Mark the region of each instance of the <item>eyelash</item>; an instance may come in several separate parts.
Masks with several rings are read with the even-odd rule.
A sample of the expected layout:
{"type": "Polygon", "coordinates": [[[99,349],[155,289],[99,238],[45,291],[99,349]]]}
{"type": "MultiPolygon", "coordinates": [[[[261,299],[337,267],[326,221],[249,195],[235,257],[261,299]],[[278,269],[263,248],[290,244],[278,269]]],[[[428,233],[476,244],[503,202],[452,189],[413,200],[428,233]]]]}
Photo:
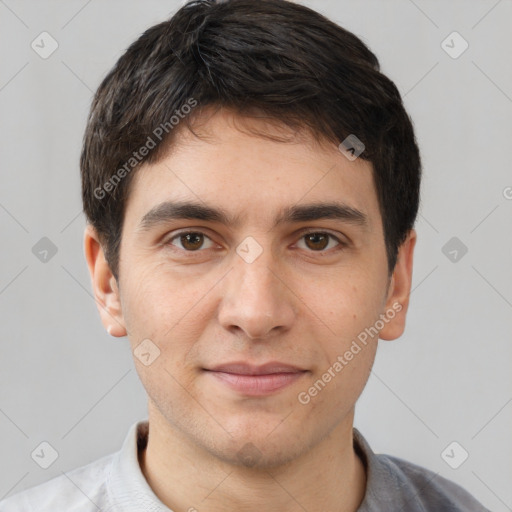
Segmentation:
{"type": "MultiPolygon", "coordinates": [[[[327,231],[317,230],[311,230],[307,231],[301,232],[299,240],[301,240],[308,235],[313,234],[321,234],[326,235],[337,242],[339,244],[333,248],[326,250],[321,250],[317,251],[311,250],[306,251],[317,254],[325,254],[334,251],[343,250],[347,245],[336,236],[327,231]]],[[[211,240],[211,238],[204,232],[200,230],[185,230],[175,234],[164,243],[165,246],[169,246],[174,250],[188,253],[192,255],[203,252],[208,249],[199,249],[192,251],[173,246],[171,242],[187,234],[200,234],[211,240]]]]}

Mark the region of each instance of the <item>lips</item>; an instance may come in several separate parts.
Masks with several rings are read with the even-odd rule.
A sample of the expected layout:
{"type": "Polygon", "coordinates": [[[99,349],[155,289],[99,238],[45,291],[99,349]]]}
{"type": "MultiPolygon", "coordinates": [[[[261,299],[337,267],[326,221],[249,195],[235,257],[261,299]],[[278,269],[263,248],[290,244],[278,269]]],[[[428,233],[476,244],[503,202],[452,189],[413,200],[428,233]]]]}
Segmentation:
{"type": "Polygon", "coordinates": [[[258,396],[271,394],[287,387],[302,377],[308,371],[298,367],[279,362],[271,362],[260,365],[253,365],[243,362],[235,362],[231,363],[223,364],[205,370],[215,379],[222,384],[239,393],[248,396],[258,396]]]}
{"type": "Polygon", "coordinates": [[[222,364],[211,369],[210,371],[215,371],[234,374],[245,375],[266,375],[280,373],[295,373],[305,371],[300,368],[285,363],[275,362],[269,362],[258,366],[249,364],[244,362],[234,362],[232,363],[222,364]]]}

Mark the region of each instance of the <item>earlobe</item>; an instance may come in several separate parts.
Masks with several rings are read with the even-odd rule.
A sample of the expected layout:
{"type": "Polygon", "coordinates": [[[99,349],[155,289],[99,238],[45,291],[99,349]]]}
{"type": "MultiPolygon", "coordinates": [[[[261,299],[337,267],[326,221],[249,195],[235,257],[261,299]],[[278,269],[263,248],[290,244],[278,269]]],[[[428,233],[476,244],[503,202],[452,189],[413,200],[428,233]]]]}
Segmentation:
{"type": "Polygon", "coordinates": [[[127,333],[122,312],[119,290],[115,279],[106,260],[103,249],[96,231],[90,224],[85,228],[84,239],[84,246],[85,256],[92,282],[94,296],[96,301],[102,322],[107,331],[111,336],[118,337],[126,336],[127,333]]]}
{"type": "Polygon", "coordinates": [[[413,257],[414,249],[417,237],[416,231],[412,229],[399,249],[397,260],[390,283],[384,310],[382,313],[385,317],[385,325],[379,334],[379,338],[385,340],[392,340],[396,339],[402,335],[405,329],[406,319],[412,282],[413,262],[413,257]]]}

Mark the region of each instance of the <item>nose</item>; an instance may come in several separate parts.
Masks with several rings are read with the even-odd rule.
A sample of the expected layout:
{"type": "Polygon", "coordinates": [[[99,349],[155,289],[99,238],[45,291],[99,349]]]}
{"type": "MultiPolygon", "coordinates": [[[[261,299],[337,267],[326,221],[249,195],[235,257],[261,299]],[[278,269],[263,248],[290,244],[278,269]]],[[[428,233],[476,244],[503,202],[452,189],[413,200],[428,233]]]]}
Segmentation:
{"type": "Polygon", "coordinates": [[[219,322],[226,329],[232,332],[241,331],[250,340],[263,339],[275,334],[284,332],[292,326],[296,314],[297,308],[294,304],[295,295],[291,292],[293,287],[272,256],[270,250],[265,250],[256,260],[250,263],[236,255],[234,259],[234,268],[229,272],[224,281],[223,296],[219,308],[219,322]]]}

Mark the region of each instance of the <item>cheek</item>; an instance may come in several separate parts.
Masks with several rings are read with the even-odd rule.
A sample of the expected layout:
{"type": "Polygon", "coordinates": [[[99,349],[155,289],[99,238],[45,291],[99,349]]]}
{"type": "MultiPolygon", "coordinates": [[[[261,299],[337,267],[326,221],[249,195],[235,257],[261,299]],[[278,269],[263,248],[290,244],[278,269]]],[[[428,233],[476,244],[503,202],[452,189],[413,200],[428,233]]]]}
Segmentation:
{"type": "Polygon", "coordinates": [[[197,277],[192,278],[188,275],[170,270],[168,264],[157,263],[130,275],[123,287],[122,294],[123,313],[129,331],[141,335],[164,339],[171,336],[172,331],[178,330],[184,325],[198,319],[198,314],[203,312],[205,305],[204,299],[214,283],[210,283],[210,279],[197,277]]]}
{"type": "Polygon", "coordinates": [[[316,372],[312,375],[308,385],[301,390],[301,395],[297,397],[300,403],[321,411],[329,411],[333,418],[342,419],[354,405],[364,388],[369,377],[375,357],[377,346],[377,338],[369,340],[365,343],[356,340],[346,339],[340,340],[329,347],[329,352],[327,356],[328,362],[319,367],[316,372]]]}
{"type": "MultiPolygon", "coordinates": [[[[384,288],[375,285],[375,281],[362,279],[349,281],[347,278],[330,284],[328,292],[317,298],[317,310],[322,314],[331,330],[334,334],[334,338],[340,340],[340,343],[345,343],[349,339],[353,339],[366,328],[374,324],[378,318],[384,303],[384,288]]],[[[335,348],[340,348],[335,341],[335,348]]]]}
{"type": "Polygon", "coordinates": [[[321,380],[317,387],[328,386],[330,390],[324,398],[331,393],[338,395],[341,402],[348,396],[358,396],[362,390],[369,376],[374,360],[378,342],[378,333],[375,329],[375,325],[379,318],[383,302],[383,290],[368,280],[360,279],[357,283],[340,280],[336,286],[330,286],[330,301],[324,301],[323,310],[318,314],[327,319],[325,323],[329,326],[330,335],[322,340],[323,352],[322,363],[317,369],[316,378],[321,380]]]}
{"type": "Polygon", "coordinates": [[[171,375],[176,377],[183,385],[187,385],[189,379],[193,379],[195,375],[193,362],[197,351],[197,342],[203,335],[215,312],[214,294],[210,292],[216,282],[206,277],[186,278],[170,272],[162,265],[156,265],[127,280],[123,289],[123,313],[138,372],[142,380],[150,386],[153,379],[156,387],[166,381],[167,387],[172,384],[171,375]],[[157,346],[158,358],[147,368],[137,360],[137,349],[143,340],[149,340],[157,346]]]}

